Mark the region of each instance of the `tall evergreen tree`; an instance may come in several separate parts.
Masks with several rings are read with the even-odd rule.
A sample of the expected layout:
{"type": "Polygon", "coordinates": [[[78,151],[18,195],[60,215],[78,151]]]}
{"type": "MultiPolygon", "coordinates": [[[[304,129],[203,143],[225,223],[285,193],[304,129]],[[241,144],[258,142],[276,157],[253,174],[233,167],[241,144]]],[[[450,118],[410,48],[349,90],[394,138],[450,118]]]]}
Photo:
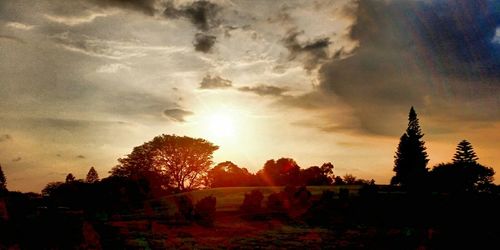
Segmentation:
{"type": "Polygon", "coordinates": [[[86,177],[86,182],[89,183],[95,183],[99,181],[99,177],[97,171],[93,168],[95,167],[91,167],[86,177]]]}
{"type": "Polygon", "coordinates": [[[425,143],[422,139],[424,135],[421,130],[417,116],[417,114],[412,106],[409,113],[409,119],[408,126],[405,133],[401,136],[395,157],[395,164],[394,169],[395,175],[391,181],[391,185],[399,185],[409,190],[417,190],[423,187],[428,172],[427,165],[429,160],[426,150],[425,143]]]}
{"type": "Polygon", "coordinates": [[[6,183],[6,178],[3,172],[1,165],[0,166],[0,190],[5,190],[7,189],[6,185],[7,181],[6,183]]]}
{"type": "Polygon", "coordinates": [[[457,164],[466,163],[477,163],[478,158],[479,159],[474,151],[471,143],[466,140],[462,140],[457,146],[456,151],[453,158],[453,163],[457,164]]]}

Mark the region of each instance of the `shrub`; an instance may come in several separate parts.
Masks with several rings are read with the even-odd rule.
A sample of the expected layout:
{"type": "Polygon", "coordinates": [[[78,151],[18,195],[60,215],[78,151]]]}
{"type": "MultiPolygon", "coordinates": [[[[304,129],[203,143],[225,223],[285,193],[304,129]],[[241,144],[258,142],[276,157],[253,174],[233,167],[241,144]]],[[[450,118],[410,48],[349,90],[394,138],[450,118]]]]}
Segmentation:
{"type": "Polygon", "coordinates": [[[193,214],[193,205],[192,201],[189,197],[185,195],[180,195],[182,196],[177,196],[175,200],[176,206],[177,204],[179,218],[180,220],[184,220],[185,222],[189,222],[192,220],[193,214]]]}
{"type": "Polygon", "coordinates": [[[264,197],[261,191],[256,189],[257,190],[253,190],[249,193],[246,193],[245,196],[243,203],[240,207],[240,211],[247,217],[251,219],[256,219],[256,215],[258,218],[258,215],[262,213],[262,202],[264,198],[264,197]]]}
{"type": "Polygon", "coordinates": [[[284,193],[273,193],[268,196],[266,207],[271,212],[277,213],[275,212],[283,212],[286,210],[286,206],[285,202],[286,198],[284,197],[284,193]]]}
{"type": "Polygon", "coordinates": [[[209,196],[204,198],[197,202],[194,208],[194,215],[195,221],[199,224],[203,226],[213,226],[214,220],[215,220],[216,202],[216,198],[212,196],[209,196]]]}

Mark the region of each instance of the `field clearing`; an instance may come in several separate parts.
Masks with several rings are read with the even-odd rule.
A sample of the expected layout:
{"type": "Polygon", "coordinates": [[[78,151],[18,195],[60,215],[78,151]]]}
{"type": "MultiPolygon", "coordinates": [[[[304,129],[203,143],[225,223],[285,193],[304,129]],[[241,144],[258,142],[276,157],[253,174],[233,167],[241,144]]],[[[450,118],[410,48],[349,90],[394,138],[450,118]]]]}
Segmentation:
{"type": "MultiPolygon", "coordinates": [[[[262,187],[228,187],[208,189],[198,190],[186,193],[164,197],[165,201],[171,200],[173,197],[181,195],[186,195],[192,199],[194,203],[203,198],[209,196],[213,196],[217,198],[216,207],[216,211],[234,211],[238,210],[244,199],[245,194],[257,189],[263,193],[264,197],[264,202],[271,193],[280,191],[285,188],[282,186],[264,186],[262,187]]],[[[307,189],[311,192],[313,196],[317,196],[321,195],[323,191],[327,190],[332,191],[338,194],[340,189],[348,189],[350,194],[356,195],[361,187],[360,185],[343,185],[341,186],[307,186],[307,189]]]]}

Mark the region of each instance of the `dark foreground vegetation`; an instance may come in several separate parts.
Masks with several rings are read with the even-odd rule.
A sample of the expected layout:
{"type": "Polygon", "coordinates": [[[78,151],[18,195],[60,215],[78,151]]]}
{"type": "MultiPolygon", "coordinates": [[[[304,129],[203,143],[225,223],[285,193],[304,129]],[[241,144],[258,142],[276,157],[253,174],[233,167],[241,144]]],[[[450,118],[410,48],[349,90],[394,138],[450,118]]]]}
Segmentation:
{"type": "Polygon", "coordinates": [[[334,164],[328,163],[303,169],[291,158],[269,160],[255,175],[231,162],[222,162],[212,168],[212,154],[218,147],[204,140],[164,134],[135,148],[110,171],[110,176],[101,180],[96,170],[92,167],[84,180],[68,174],[64,182],[51,182],[38,194],[7,191],[7,179],[0,168],[0,249],[212,249],[216,248],[255,249],[306,249],[497,249],[500,245],[500,188],[493,184],[494,170],[480,164],[471,144],[465,140],[460,142],[450,163],[442,163],[429,170],[427,166],[428,157],[416,113],[412,107],[410,111],[408,128],[402,136],[396,152],[394,169],[395,173],[390,185],[376,185],[374,181],[359,179],[352,175],[334,176],[334,164]]]}

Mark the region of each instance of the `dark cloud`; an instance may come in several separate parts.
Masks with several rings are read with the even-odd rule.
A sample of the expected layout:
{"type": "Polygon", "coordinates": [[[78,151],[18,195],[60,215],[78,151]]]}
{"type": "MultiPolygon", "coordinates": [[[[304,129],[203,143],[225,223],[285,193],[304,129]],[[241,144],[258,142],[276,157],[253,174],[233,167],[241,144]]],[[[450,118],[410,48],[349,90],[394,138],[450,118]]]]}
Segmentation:
{"type": "Polygon", "coordinates": [[[12,158],[12,162],[18,162],[22,160],[22,158],[21,157],[17,157],[13,159],[12,158]]]}
{"type": "Polygon", "coordinates": [[[163,111],[163,114],[169,118],[175,121],[180,122],[185,122],[185,118],[188,116],[193,115],[193,112],[177,108],[173,108],[175,109],[168,109],[163,111]]]}
{"type": "Polygon", "coordinates": [[[287,93],[288,89],[274,86],[266,85],[260,85],[252,87],[247,86],[238,88],[239,91],[246,92],[251,92],[261,96],[282,96],[286,91],[287,93]]]}
{"type": "Polygon", "coordinates": [[[76,158],[80,159],[84,159],[87,158],[83,155],[77,155],[76,158]]]}
{"type": "Polygon", "coordinates": [[[206,75],[202,80],[200,83],[200,89],[208,89],[227,88],[232,87],[232,83],[230,80],[222,78],[223,77],[217,76],[206,75]]]}
{"type": "Polygon", "coordinates": [[[299,35],[303,34],[303,32],[299,32],[295,29],[288,32],[286,36],[282,41],[290,53],[289,60],[300,60],[304,64],[304,68],[309,71],[314,69],[318,67],[321,63],[325,62],[328,58],[328,47],[331,43],[329,38],[321,38],[303,43],[300,43],[297,39],[299,35]]]}
{"type": "Polygon", "coordinates": [[[12,136],[9,134],[2,134],[4,135],[0,135],[0,142],[4,142],[13,140],[12,139],[12,136]]]}
{"type": "MultiPolygon", "coordinates": [[[[397,135],[400,131],[394,131],[394,124],[403,124],[410,106],[415,106],[419,112],[432,117],[465,115],[464,120],[498,120],[500,116],[500,104],[497,96],[500,89],[500,68],[499,43],[492,43],[497,28],[500,24],[498,4],[486,0],[474,1],[390,1],[360,0],[354,13],[357,22],[351,27],[350,38],[359,42],[359,47],[348,57],[342,59],[334,57],[325,61],[326,41],[302,45],[296,41],[297,34],[292,32],[284,41],[294,60],[292,52],[312,54],[312,64],[304,64],[314,66],[314,62],[321,64],[318,77],[319,85],[315,91],[327,96],[335,97],[350,107],[356,119],[348,121],[360,132],[381,135],[397,135]],[[481,112],[477,112],[478,107],[484,107],[481,112]]],[[[332,108],[306,98],[310,104],[316,104],[320,110],[332,108]]],[[[320,127],[324,131],[333,131],[346,126],[320,127]]],[[[292,105],[296,105],[300,98],[287,99],[292,105]]]]}
{"type": "Polygon", "coordinates": [[[220,7],[217,5],[208,1],[200,0],[202,1],[195,1],[189,4],[184,5],[177,7],[175,7],[172,1],[167,2],[164,12],[165,17],[173,19],[181,18],[185,18],[189,20],[198,30],[203,31],[208,31],[213,28],[219,25],[220,21],[218,18],[218,12],[220,11],[220,7]]]}
{"type": "Polygon", "coordinates": [[[193,41],[193,45],[196,51],[206,53],[210,52],[212,48],[215,44],[217,39],[215,35],[210,34],[211,30],[219,26],[221,21],[218,16],[221,7],[208,1],[200,0],[202,1],[195,1],[191,3],[179,6],[175,6],[171,0],[165,3],[166,7],[163,13],[166,18],[173,19],[184,18],[190,21],[190,22],[200,32],[196,34],[193,41]]]}
{"type": "Polygon", "coordinates": [[[204,34],[205,33],[197,33],[195,36],[193,43],[193,45],[196,51],[198,51],[206,53],[210,52],[212,48],[215,44],[216,40],[216,36],[204,34]]]}

